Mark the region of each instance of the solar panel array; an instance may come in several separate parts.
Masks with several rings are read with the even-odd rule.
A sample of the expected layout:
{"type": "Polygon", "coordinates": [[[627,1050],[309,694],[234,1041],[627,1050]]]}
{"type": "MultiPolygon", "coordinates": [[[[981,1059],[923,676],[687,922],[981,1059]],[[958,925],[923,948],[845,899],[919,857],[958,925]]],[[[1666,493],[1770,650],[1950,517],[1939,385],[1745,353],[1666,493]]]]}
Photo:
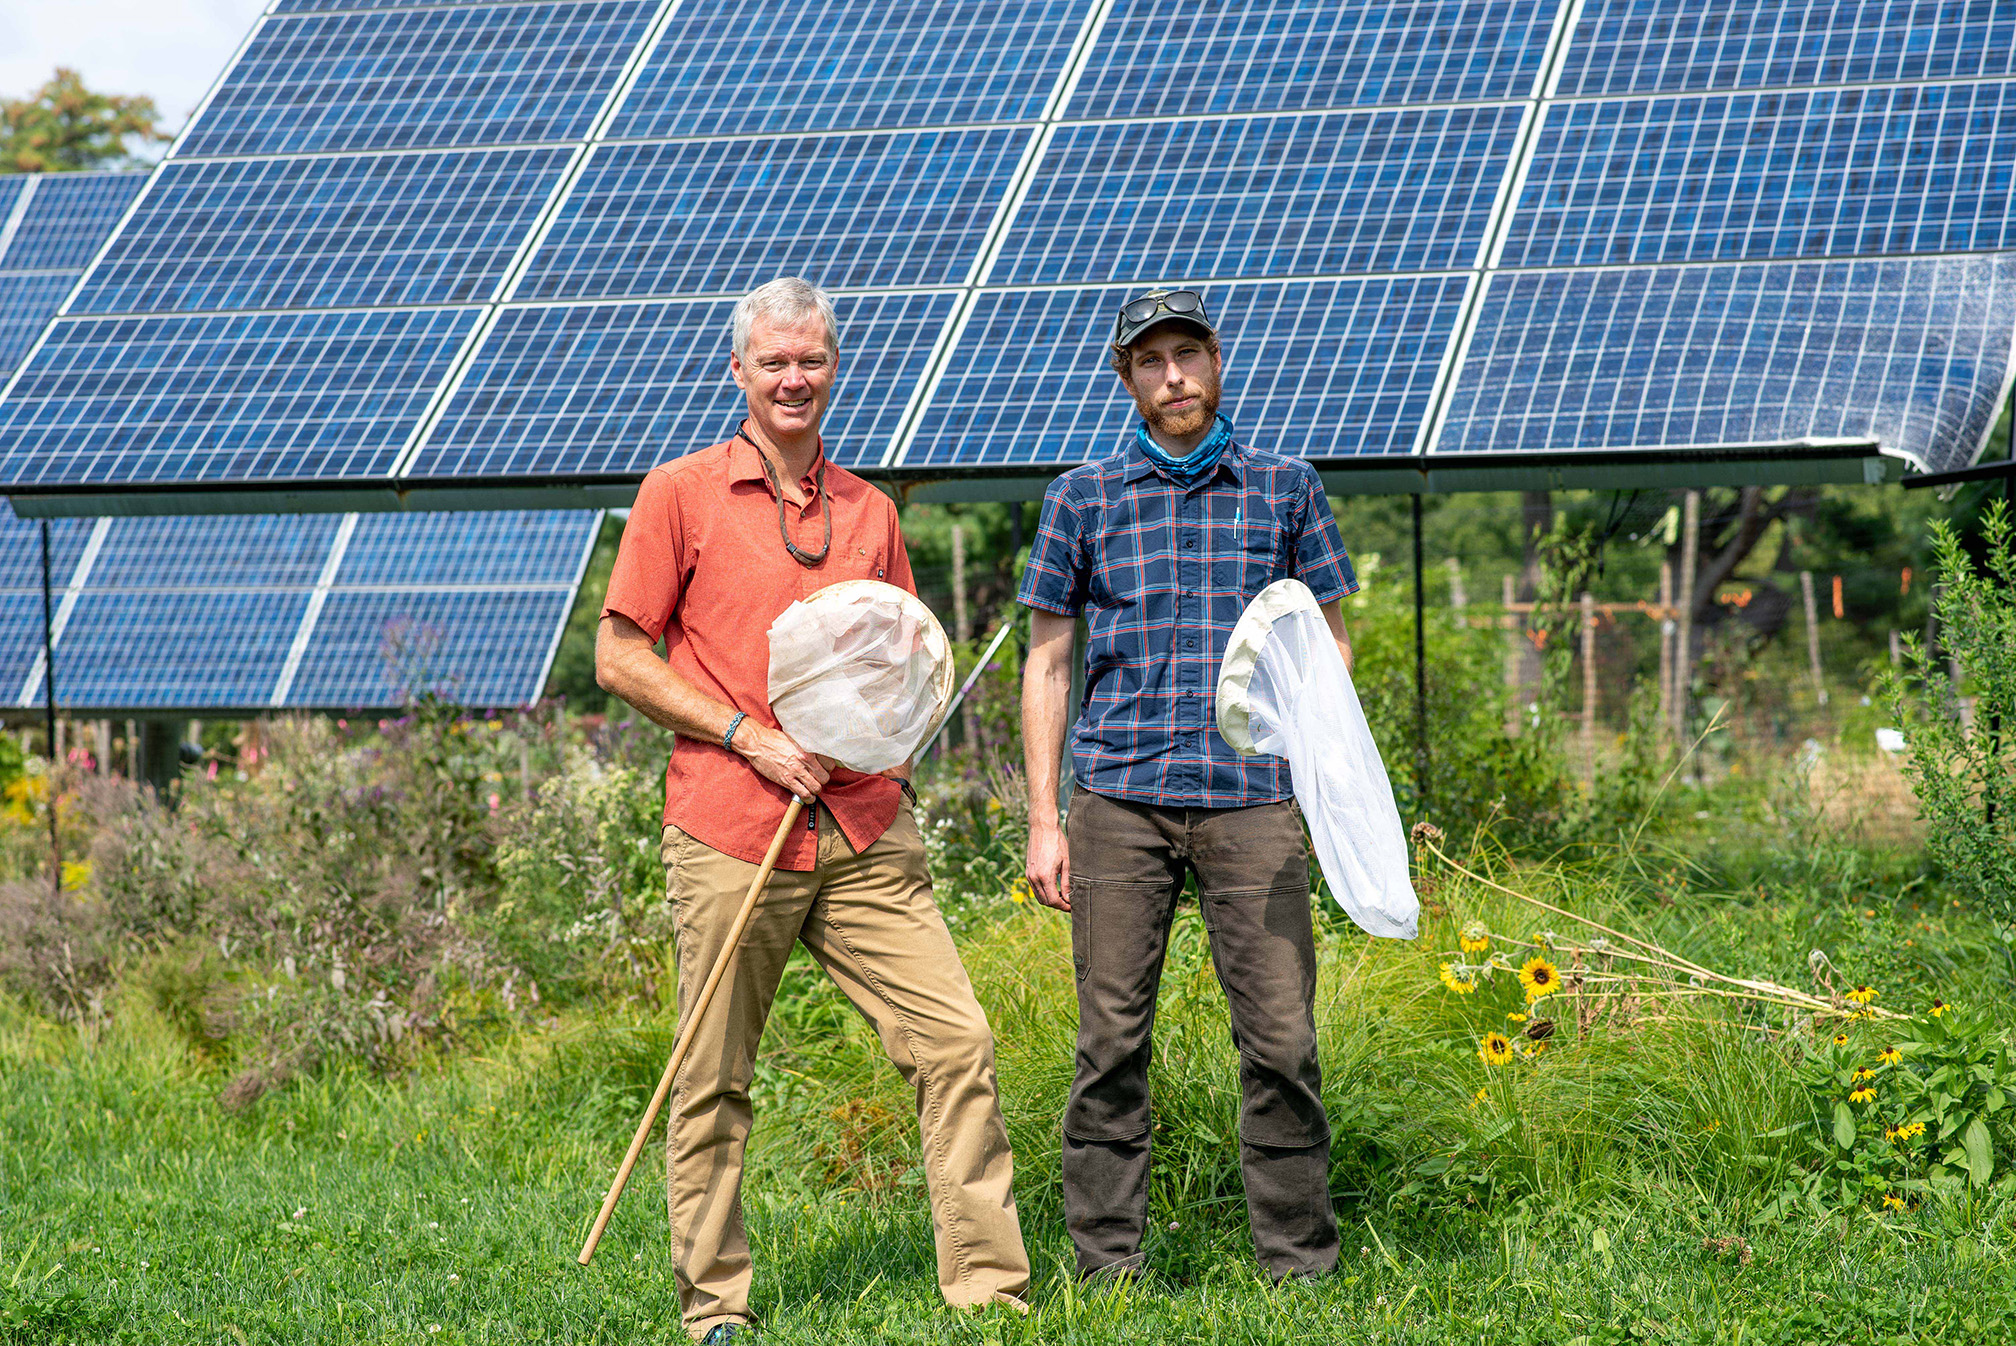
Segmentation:
{"type": "Polygon", "coordinates": [[[903,474],[1065,465],[1107,450],[1133,418],[1102,349],[1113,305],[1129,288],[1167,280],[1203,289],[1228,343],[1227,409],[1250,440],[1323,460],[1733,448],[1816,438],[1872,439],[1930,469],[1977,454],[2009,377],[2016,299],[2016,12],[1994,0],[1291,0],[1010,0],[983,6],[892,0],[762,8],[711,0],[442,3],[282,0],[260,25],[69,306],[0,401],[0,487],[627,476],[731,432],[741,399],[724,374],[729,300],[762,278],[797,271],[839,295],[844,355],[827,445],[838,462],[903,474]]]}
{"type": "MultiPolygon", "coordinates": [[[[427,692],[474,705],[518,705],[537,698],[600,521],[593,510],[496,513],[51,519],[50,578],[60,705],[71,708],[165,711],[286,707],[385,707],[427,692]]],[[[299,294],[301,286],[364,285],[381,275],[403,285],[443,285],[427,249],[400,255],[361,245],[340,254],[356,261],[349,273],[296,264],[277,268],[246,242],[290,230],[330,238],[383,225],[386,209],[455,211],[442,182],[394,172],[373,180],[371,197],[360,199],[341,160],[303,160],[328,205],[318,212],[275,196],[261,206],[271,230],[234,238],[213,226],[218,179],[197,169],[175,211],[194,249],[128,252],[95,294],[162,296],[198,290],[299,294]]],[[[0,336],[0,372],[47,322],[147,178],[141,173],[0,177],[0,307],[0,333],[28,333],[11,346],[0,336]]],[[[46,692],[40,529],[7,509],[0,522],[0,705],[41,705],[46,692]]],[[[260,320],[220,313],[185,321],[206,324],[199,339],[160,343],[148,356],[164,391],[178,363],[207,341],[242,355],[299,314],[260,320]]],[[[299,419],[323,367],[310,346],[271,372],[275,423],[299,419]]],[[[92,361],[136,350],[104,339],[76,349],[78,377],[87,377],[92,361]]],[[[183,387],[158,410],[169,421],[206,390],[183,387]]],[[[338,422],[357,413],[337,397],[323,403],[338,422]]],[[[234,181],[276,183],[255,170],[234,181]]],[[[488,229],[481,216],[468,216],[466,229],[488,229]]],[[[243,377],[215,358],[225,380],[243,377]]]]}
{"type": "MultiPolygon", "coordinates": [[[[58,704],[67,709],[123,712],[393,707],[425,694],[475,707],[525,705],[538,698],[600,523],[595,511],[503,511],[412,514],[144,517],[51,520],[51,591],[58,704]]],[[[17,707],[40,706],[46,697],[39,521],[20,519],[0,512],[0,695],[17,707]]]]}

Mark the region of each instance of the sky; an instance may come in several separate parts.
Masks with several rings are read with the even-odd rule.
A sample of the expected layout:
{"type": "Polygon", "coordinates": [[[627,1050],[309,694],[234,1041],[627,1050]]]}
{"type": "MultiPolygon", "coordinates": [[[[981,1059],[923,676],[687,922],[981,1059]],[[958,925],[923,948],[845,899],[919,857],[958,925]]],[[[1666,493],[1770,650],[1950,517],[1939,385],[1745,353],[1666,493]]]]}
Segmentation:
{"type": "Polygon", "coordinates": [[[18,97],[42,85],[59,65],[79,69],[88,88],[105,93],[154,97],[165,127],[172,131],[181,127],[267,4],[267,0],[0,0],[0,96],[18,97]]]}

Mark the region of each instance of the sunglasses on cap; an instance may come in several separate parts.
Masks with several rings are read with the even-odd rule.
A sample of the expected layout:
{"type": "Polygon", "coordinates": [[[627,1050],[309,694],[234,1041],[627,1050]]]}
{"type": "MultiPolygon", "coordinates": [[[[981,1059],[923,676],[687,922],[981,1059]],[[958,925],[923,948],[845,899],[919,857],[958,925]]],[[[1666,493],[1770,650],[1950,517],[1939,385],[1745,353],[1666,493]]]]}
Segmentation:
{"type": "Polygon", "coordinates": [[[1123,305],[1115,321],[1114,340],[1116,344],[1127,345],[1146,327],[1163,315],[1189,319],[1201,325],[1208,331],[1216,330],[1206,313],[1202,296],[1193,290],[1179,289],[1141,296],[1123,305]]]}

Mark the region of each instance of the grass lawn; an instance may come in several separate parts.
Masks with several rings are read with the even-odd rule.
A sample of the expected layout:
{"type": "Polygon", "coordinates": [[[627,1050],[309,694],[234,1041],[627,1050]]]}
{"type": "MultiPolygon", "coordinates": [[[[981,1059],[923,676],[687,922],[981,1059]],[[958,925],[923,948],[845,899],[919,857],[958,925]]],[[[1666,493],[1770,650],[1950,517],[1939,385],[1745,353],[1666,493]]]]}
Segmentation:
{"type": "MultiPolygon", "coordinates": [[[[560,1099],[537,1078],[551,1054],[513,1050],[443,1062],[395,1085],[348,1073],[303,1082],[236,1119],[216,1109],[217,1074],[194,1063],[164,1029],[135,1015],[85,1052],[42,1024],[16,1019],[0,1052],[0,1210],[0,1342],[633,1342],[680,1340],[655,1172],[643,1165],[590,1269],[572,1258],[619,1152],[630,1088],[560,1099]]],[[[1624,1342],[2002,1342],[2016,1301],[2007,1206],[1951,1206],[1748,1232],[1744,1245],[1702,1246],[1741,1230],[1691,1183],[1647,1177],[1633,1196],[1578,1203],[1573,1192],[1473,1225],[1446,1221],[1422,1234],[1345,1203],[1345,1263],[1324,1282],[1274,1289],[1254,1274],[1242,1217],[1228,1202],[1157,1212],[1153,1281],[1126,1292],[1086,1295],[1074,1285],[1049,1164],[1027,1163],[1020,1198],[1037,1272],[1030,1317],[956,1315],[937,1303],[923,1202],[905,1190],[877,1200],[821,1195],[818,1176],[764,1137],[760,1117],[748,1214],[758,1262],[755,1307],[776,1342],[1624,1342]]]]}

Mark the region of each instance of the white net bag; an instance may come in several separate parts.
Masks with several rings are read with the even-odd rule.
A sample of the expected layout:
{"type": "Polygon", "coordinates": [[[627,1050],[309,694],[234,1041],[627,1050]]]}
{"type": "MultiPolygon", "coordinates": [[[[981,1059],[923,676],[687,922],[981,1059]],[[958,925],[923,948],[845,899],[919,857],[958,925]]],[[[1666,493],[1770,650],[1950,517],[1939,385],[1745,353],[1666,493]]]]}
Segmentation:
{"type": "Polygon", "coordinates": [[[1308,823],[1322,871],[1337,901],[1356,924],[1375,936],[1412,939],[1417,934],[1418,900],[1410,879],[1406,840],[1389,781],[1341,654],[1311,591],[1299,580],[1285,579],[1268,586],[1247,606],[1231,638],[1217,684],[1216,715],[1220,734],[1242,755],[1272,754],[1288,759],[1296,798],[1308,823]]]}
{"type": "Polygon", "coordinates": [[[878,773],[908,761],[943,717],[952,691],[954,670],[949,643],[933,613],[913,595],[880,581],[846,581],[824,588],[787,608],[770,626],[769,692],[772,709],[784,731],[804,750],[833,758],[851,770],[878,773]]]}

